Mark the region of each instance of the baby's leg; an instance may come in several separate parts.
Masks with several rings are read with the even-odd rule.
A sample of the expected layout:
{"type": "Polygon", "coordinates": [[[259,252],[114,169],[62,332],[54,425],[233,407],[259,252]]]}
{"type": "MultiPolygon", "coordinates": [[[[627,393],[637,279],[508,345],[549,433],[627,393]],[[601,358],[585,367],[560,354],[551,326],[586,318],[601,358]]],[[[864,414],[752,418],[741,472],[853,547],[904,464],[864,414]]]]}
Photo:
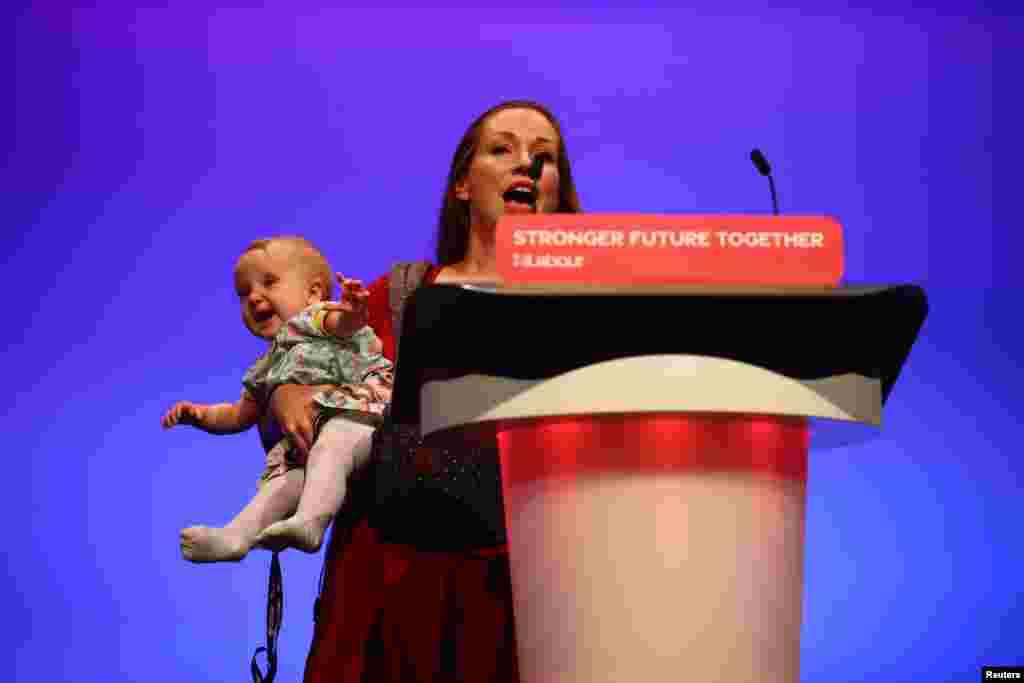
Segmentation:
{"type": "Polygon", "coordinates": [[[294,547],[309,553],[317,552],[321,546],[325,532],[344,500],[347,478],[354,469],[368,461],[371,448],[373,428],[364,424],[336,416],[325,424],[309,454],[306,466],[305,484],[294,516],[271,525],[260,536],[257,543],[272,550],[294,547]]]}
{"type": "Polygon", "coordinates": [[[302,489],[304,473],[302,469],[293,469],[264,483],[255,496],[237,516],[224,528],[213,528],[202,526],[189,527],[181,531],[181,548],[184,559],[197,563],[241,561],[255,544],[261,531],[274,522],[283,519],[294,511],[302,489]]]}

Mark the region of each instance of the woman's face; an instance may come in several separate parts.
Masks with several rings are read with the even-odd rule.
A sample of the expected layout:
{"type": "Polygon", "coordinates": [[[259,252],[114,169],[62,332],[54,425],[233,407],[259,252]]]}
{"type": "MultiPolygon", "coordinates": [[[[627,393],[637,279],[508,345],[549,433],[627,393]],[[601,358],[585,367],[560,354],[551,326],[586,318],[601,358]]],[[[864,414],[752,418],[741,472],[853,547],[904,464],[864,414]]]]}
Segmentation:
{"type": "Polygon", "coordinates": [[[487,227],[492,228],[503,214],[534,213],[533,206],[521,196],[516,196],[515,187],[537,192],[536,211],[540,213],[557,211],[559,198],[559,175],[557,161],[559,142],[555,129],[541,113],[527,108],[502,109],[485,120],[481,128],[480,140],[465,177],[455,185],[455,194],[458,199],[468,202],[471,228],[487,227]],[[526,172],[536,155],[546,155],[541,177],[536,185],[526,172]]]}

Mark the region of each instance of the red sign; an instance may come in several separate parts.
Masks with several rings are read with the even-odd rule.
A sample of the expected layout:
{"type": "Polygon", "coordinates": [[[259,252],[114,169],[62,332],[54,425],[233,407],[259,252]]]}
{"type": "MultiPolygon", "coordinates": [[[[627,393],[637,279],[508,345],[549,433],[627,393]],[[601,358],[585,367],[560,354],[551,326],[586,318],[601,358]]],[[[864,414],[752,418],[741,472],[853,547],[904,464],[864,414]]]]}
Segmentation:
{"type": "Polygon", "coordinates": [[[825,216],[688,215],[598,214],[504,215],[498,223],[496,237],[497,267],[504,284],[551,283],[622,284],[658,284],[787,285],[837,286],[843,272],[842,228],[835,219],[825,216]]]}

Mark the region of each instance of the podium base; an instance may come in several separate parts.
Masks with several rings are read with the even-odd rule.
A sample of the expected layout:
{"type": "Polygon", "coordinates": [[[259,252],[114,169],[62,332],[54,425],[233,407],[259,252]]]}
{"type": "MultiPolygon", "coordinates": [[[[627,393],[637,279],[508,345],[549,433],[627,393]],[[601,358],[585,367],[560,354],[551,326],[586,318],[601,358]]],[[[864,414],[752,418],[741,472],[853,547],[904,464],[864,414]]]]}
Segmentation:
{"type": "Polygon", "coordinates": [[[683,680],[797,683],[799,664],[807,439],[805,420],[738,416],[626,416],[524,421],[505,425],[499,433],[520,671],[524,683],[619,681],[676,682],[683,680]]]}

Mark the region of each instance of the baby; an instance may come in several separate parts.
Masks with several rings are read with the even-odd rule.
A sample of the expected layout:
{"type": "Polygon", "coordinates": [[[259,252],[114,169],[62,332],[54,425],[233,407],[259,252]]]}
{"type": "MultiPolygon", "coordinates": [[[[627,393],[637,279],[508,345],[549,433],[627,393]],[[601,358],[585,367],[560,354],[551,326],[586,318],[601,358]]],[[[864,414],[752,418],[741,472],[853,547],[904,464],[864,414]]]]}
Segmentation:
{"type": "Polygon", "coordinates": [[[381,355],[381,342],[367,324],[367,292],[358,281],[336,276],[342,288],[340,303],[333,303],[333,282],[329,264],[320,251],[304,238],[287,236],[254,241],[239,258],[233,274],[244,325],[253,334],[270,342],[269,350],[250,367],[243,379],[244,390],[238,402],[206,405],[184,401],[176,403],[161,419],[165,429],[182,423],[215,434],[239,433],[258,423],[267,461],[255,498],[224,528],[193,526],[180,531],[183,558],[193,562],[240,561],[255,544],[277,551],[291,546],[310,553],[319,551],[325,532],[344,499],[347,474],[368,459],[373,428],[391,397],[393,365],[381,355]],[[303,466],[295,449],[282,436],[267,407],[274,387],[287,384],[335,385],[315,397],[318,435],[303,466]]]}

